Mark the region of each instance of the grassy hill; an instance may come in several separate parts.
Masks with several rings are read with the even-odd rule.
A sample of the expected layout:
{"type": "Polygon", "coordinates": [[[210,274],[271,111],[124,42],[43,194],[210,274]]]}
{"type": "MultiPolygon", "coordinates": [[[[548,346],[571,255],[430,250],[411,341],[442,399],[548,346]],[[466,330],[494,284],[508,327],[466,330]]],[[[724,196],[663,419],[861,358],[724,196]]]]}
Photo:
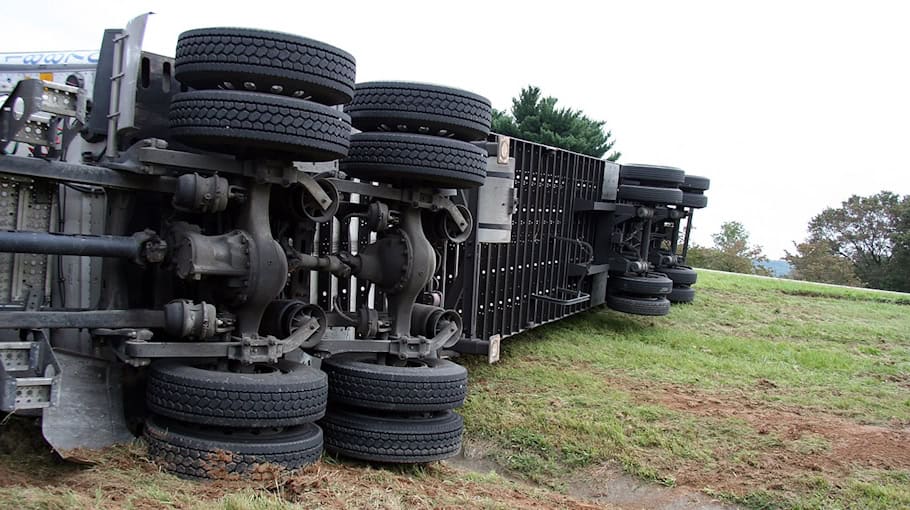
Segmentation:
{"type": "Polygon", "coordinates": [[[910,296],[709,272],[703,272],[695,304],[675,307],[668,318],[642,318],[599,309],[506,340],[501,363],[489,367],[481,358],[464,359],[471,372],[470,398],[464,409],[469,449],[504,476],[469,471],[449,464],[389,469],[328,459],[297,475],[277,474],[262,482],[191,483],[160,473],[145,458],[141,443],[92,455],[90,466],[63,465],[46,452],[34,453],[35,435],[27,422],[9,420],[0,431],[0,508],[221,508],[230,509],[367,507],[372,508],[589,508],[613,505],[606,495],[609,478],[628,474],[653,484],[700,492],[750,508],[909,508],[910,499],[910,296]]]}

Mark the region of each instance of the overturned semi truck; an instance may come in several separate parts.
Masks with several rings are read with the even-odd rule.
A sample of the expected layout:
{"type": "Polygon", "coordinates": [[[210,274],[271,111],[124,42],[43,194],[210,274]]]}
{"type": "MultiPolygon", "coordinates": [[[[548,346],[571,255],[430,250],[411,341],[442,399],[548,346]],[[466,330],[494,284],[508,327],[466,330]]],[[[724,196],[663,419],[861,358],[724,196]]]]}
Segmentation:
{"type": "Polygon", "coordinates": [[[666,166],[624,165],[490,133],[491,103],[479,95],[442,86],[399,82],[355,83],[355,58],[336,47],[294,35],[239,28],[198,29],[180,34],[175,59],[142,51],[145,15],[121,29],[107,30],[92,65],[43,75],[40,60],[0,66],[0,75],[8,78],[0,118],[0,403],[2,411],[41,417],[44,437],[64,458],[78,448],[98,448],[144,435],[151,458],[181,477],[209,478],[225,472],[242,475],[263,462],[294,468],[314,462],[324,451],[377,462],[418,463],[448,458],[460,450],[463,424],[456,412],[467,393],[467,370],[450,360],[466,353],[498,359],[502,339],[602,304],[624,313],[666,315],[672,302],[691,302],[697,274],[684,264],[694,210],[705,207],[709,181],[666,166]],[[27,74],[22,65],[38,65],[38,76],[27,74]]]}

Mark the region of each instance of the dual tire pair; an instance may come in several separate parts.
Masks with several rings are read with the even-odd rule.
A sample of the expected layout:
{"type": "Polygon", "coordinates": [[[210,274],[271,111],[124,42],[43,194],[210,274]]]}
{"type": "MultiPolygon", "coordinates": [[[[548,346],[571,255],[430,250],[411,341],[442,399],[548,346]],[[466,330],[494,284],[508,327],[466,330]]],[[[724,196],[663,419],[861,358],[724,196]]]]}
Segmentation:
{"type": "Polygon", "coordinates": [[[323,448],[323,431],[314,423],[325,415],[328,390],[327,376],[322,372],[304,365],[283,362],[266,370],[260,366],[258,373],[223,372],[174,361],[162,361],[152,365],[148,373],[146,402],[153,415],[146,420],[145,435],[150,455],[165,469],[181,477],[194,478],[256,477],[256,465],[273,464],[288,469],[295,469],[311,464],[320,458],[323,448]]]}
{"type": "Polygon", "coordinates": [[[342,50],[318,41],[283,33],[237,28],[211,28],[187,31],[180,35],[176,49],[175,78],[185,86],[197,89],[174,94],[169,112],[170,134],[188,146],[246,157],[259,157],[317,162],[335,160],[345,156],[349,151],[351,126],[350,117],[333,106],[350,102],[353,95],[356,67],[354,58],[342,50]]]}
{"type": "Polygon", "coordinates": [[[691,267],[680,265],[669,267],[658,267],[657,271],[664,274],[673,281],[673,286],[672,291],[666,296],[671,303],[691,303],[695,297],[695,291],[691,286],[695,284],[697,280],[697,273],[691,267]]]}
{"type": "Polygon", "coordinates": [[[626,313],[650,316],[661,316],[669,313],[671,303],[684,303],[691,302],[694,298],[694,290],[690,286],[696,282],[697,274],[692,268],[686,266],[661,267],[655,272],[640,275],[630,274],[610,276],[608,280],[608,295],[606,301],[609,308],[626,313]]]}
{"type": "Polygon", "coordinates": [[[611,275],[608,279],[608,293],[606,299],[607,307],[622,312],[636,315],[655,316],[667,315],[670,310],[670,303],[665,296],[671,292],[673,284],[670,279],[660,273],[646,273],[642,275],[633,274],[611,275]]]}
{"type": "Polygon", "coordinates": [[[691,208],[703,208],[707,206],[707,197],[702,193],[709,188],[709,182],[707,178],[685,174],[683,170],[672,167],[649,165],[623,165],[620,169],[621,183],[619,187],[617,196],[620,200],[649,205],[678,205],[691,208]]]}
{"type": "Polygon", "coordinates": [[[370,82],[357,85],[353,101],[344,110],[351,116],[354,127],[364,132],[352,135],[350,153],[340,164],[340,169],[351,177],[409,187],[417,186],[443,188],[475,188],[483,184],[486,174],[486,154],[483,149],[469,142],[484,139],[490,131],[492,112],[489,100],[478,95],[457,89],[426,84],[393,82],[370,82]]]}
{"type": "Polygon", "coordinates": [[[378,362],[375,355],[355,355],[332,358],[324,361],[323,367],[328,375],[330,391],[328,411],[320,423],[325,432],[325,448],[331,453],[361,460],[394,463],[419,463],[440,460],[456,455],[460,451],[463,431],[463,419],[452,410],[463,405],[467,392],[467,372],[465,368],[447,360],[437,360],[431,364],[413,362],[406,366],[391,366],[378,362]]]}

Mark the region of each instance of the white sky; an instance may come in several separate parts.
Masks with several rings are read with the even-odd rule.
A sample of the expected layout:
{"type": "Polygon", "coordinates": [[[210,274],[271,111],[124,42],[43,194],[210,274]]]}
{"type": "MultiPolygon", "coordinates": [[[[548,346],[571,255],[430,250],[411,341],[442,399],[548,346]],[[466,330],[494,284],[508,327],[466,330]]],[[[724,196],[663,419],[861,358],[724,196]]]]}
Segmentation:
{"type": "Polygon", "coordinates": [[[706,245],[723,220],[740,220],[772,259],[782,256],[794,240],[804,239],[807,220],[827,206],[835,206],[852,194],[871,194],[883,189],[910,194],[910,2],[729,2],[643,2],[414,2],[298,1],[292,2],[96,1],[42,1],[38,9],[4,0],[0,52],[98,48],[103,28],[123,27],[132,16],[154,10],[146,32],[145,49],[172,56],[178,34],[185,29],[213,26],[242,26],[291,32],[338,46],[356,56],[358,81],[386,79],[430,82],[465,88],[490,98],[496,108],[505,108],[524,85],[535,84],[567,106],[583,109],[590,117],[607,120],[624,157],[619,161],[672,165],[712,179],[708,208],[696,213],[695,240],[706,245]]]}

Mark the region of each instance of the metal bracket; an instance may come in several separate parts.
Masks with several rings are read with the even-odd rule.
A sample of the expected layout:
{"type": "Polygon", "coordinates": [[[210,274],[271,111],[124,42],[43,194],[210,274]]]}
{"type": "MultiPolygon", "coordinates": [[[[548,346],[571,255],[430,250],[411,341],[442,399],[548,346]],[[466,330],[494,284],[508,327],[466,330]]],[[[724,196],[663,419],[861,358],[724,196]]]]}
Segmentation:
{"type": "Polygon", "coordinates": [[[557,296],[551,296],[543,294],[533,294],[531,298],[562,306],[570,306],[586,302],[590,299],[590,294],[570,289],[558,288],[556,291],[557,296]]]}
{"type": "Polygon", "coordinates": [[[161,175],[173,173],[174,169],[189,171],[232,174],[252,178],[258,183],[278,184],[285,187],[298,184],[303,186],[323,211],[330,209],[335,202],[316,181],[311,175],[298,169],[292,164],[284,162],[264,160],[252,161],[240,161],[230,157],[169,150],[166,141],[158,139],[146,139],[138,142],[124,152],[122,157],[114,161],[109,161],[104,165],[112,168],[144,174],[161,175]]]}
{"type": "Polygon", "coordinates": [[[57,149],[57,129],[62,122],[64,131],[71,127],[66,125],[66,118],[76,117],[79,88],[48,82],[38,79],[27,79],[19,82],[4,103],[0,112],[0,142],[18,141],[34,145],[45,146],[57,149]]]}
{"type": "Polygon", "coordinates": [[[386,185],[375,185],[370,183],[358,182],[334,178],[329,178],[339,191],[373,197],[390,201],[403,203],[411,207],[426,209],[434,211],[446,210],[454,223],[463,232],[471,226],[458,209],[456,204],[447,196],[440,194],[429,188],[421,188],[407,189],[397,188],[386,185]]]}
{"type": "Polygon", "coordinates": [[[0,410],[14,412],[18,410],[47,408],[55,404],[57,397],[57,387],[60,375],[60,368],[46,335],[39,329],[27,333],[24,342],[0,342],[0,410]]]}
{"type": "Polygon", "coordinates": [[[237,360],[247,364],[263,362],[276,362],[288,353],[304,348],[313,347],[307,342],[319,329],[319,323],[315,318],[311,318],[286,339],[279,339],[270,335],[244,335],[238,341],[222,342],[150,342],[140,339],[131,339],[124,342],[123,352],[127,357],[140,360],[159,358],[225,358],[237,360]]]}

